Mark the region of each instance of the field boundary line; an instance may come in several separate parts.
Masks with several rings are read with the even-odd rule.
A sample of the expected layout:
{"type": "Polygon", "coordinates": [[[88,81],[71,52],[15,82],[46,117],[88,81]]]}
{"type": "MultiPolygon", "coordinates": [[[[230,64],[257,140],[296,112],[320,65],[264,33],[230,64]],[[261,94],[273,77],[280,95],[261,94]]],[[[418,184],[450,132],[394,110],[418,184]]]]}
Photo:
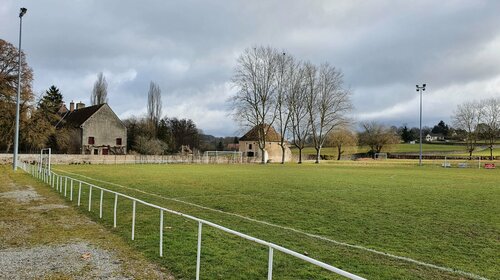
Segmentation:
{"type": "Polygon", "coordinates": [[[332,239],[319,235],[310,233],[293,228],[259,220],[238,214],[224,211],[189,202],[174,198],[167,197],[137,189],[114,183],[94,178],[76,173],[53,168],[53,169],[61,172],[78,176],[95,181],[134,191],[163,199],[173,201],[202,209],[236,217],[257,223],[294,232],[313,238],[332,243],[337,245],[361,250],[403,261],[451,273],[469,277],[474,279],[483,280],[489,280],[489,279],[473,273],[451,268],[428,263],[407,257],[392,254],[362,246],[343,242],[332,239]]]}

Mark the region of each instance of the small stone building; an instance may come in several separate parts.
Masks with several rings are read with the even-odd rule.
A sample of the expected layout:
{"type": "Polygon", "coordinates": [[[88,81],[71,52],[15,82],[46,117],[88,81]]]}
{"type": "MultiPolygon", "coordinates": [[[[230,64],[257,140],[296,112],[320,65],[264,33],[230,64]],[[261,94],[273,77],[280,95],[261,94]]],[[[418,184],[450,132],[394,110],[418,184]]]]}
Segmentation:
{"type": "Polygon", "coordinates": [[[121,155],[126,154],[127,136],[127,130],[124,124],[106,103],[87,107],[82,103],[77,103],[76,109],[71,101],[69,110],[65,114],[58,128],[67,128],[71,129],[73,138],[71,142],[73,147],[69,150],[75,153],[98,155],[121,155]]]}
{"type": "MultiPolygon", "coordinates": [[[[239,150],[249,161],[253,161],[260,162],[262,158],[260,149],[258,144],[259,134],[258,130],[258,126],[256,126],[239,139],[239,150]]],[[[267,131],[265,141],[266,139],[266,145],[264,150],[265,156],[265,160],[271,162],[281,162],[282,156],[282,149],[280,145],[281,137],[272,126],[265,125],[264,131],[267,131]]],[[[285,149],[285,162],[291,161],[292,157],[292,154],[287,142],[285,141],[286,148],[285,149]]]]}

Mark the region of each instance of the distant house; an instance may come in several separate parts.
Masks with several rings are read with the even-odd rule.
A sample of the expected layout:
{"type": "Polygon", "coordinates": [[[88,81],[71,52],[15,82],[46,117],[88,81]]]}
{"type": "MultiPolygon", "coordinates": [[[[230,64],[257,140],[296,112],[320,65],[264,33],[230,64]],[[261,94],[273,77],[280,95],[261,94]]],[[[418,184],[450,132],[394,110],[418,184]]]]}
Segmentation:
{"type": "Polygon", "coordinates": [[[77,103],[75,109],[75,104],[71,101],[69,110],[64,115],[62,121],[58,124],[58,128],[69,128],[72,132],[71,147],[69,150],[74,153],[98,155],[109,155],[126,154],[127,134],[127,129],[123,123],[107,104],[103,104],[87,107],[82,103],[77,103]]]}
{"type": "Polygon", "coordinates": [[[427,134],[425,138],[425,139],[427,142],[444,141],[445,139],[444,135],[442,134],[434,134],[430,133],[432,134],[427,134]]]}
{"type": "MultiPolygon", "coordinates": [[[[239,151],[242,152],[243,156],[249,158],[254,158],[255,161],[260,161],[262,157],[260,149],[258,145],[258,127],[256,126],[239,139],[239,151]]],[[[265,137],[266,141],[266,145],[264,150],[265,156],[265,161],[277,162],[281,162],[282,156],[282,150],[280,144],[281,135],[277,133],[273,127],[266,125],[265,131],[268,131],[265,137]]],[[[286,147],[285,150],[285,161],[289,162],[292,158],[292,154],[287,142],[285,142],[286,147]]]]}

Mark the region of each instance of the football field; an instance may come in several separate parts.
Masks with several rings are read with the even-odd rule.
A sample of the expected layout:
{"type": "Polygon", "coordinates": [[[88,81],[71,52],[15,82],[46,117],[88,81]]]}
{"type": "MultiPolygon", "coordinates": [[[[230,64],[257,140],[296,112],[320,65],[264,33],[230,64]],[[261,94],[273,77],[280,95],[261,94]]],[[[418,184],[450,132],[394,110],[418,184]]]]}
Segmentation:
{"type": "MultiPolygon", "coordinates": [[[[138,198],[157,205],[198,217],[264,240],[272,242],[358,275],[371,279],[497,279],[500,275],[500,170],[443,168],[433,165],[419,167],[413,164],[389,163],[380,164],[332,164],[210,165],[53,165],[53,171],[138,198]]],[[[164,257],[158,257],[158,211],[138,204],[135,233],[136,239],[131,244],[170,270],[180,279],[193,279],[195,271],[198,224],[175,215],[165,215],[164,230],[164,257]]],[[[201,272],[202,279],[265,279],[267,275],[267,248],[208,227],[204,227],[201,272]]],[[[275,252],[273,279],[341,279],[341,277],[287,255],[275,252]]],[[[132,207],[131,201],[119,200],[116,233],[130,240],[132,207]]],[[[114,195],[105,194],[103,200],[103,221],[112,228],[114,195]]],[[[93,199],[91,216],[99,220],[99,199],[93,199]]],[[[88,204],[88,189],[82,188],[82,205],[88,204]]]]}

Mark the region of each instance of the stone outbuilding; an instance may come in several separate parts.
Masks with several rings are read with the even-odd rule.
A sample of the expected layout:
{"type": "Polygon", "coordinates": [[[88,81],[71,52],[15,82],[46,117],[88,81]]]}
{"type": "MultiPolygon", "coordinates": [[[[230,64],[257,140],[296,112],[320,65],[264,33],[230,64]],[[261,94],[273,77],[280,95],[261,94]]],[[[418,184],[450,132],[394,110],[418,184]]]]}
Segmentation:
{"type": "Polygon", "coordinates": [[[98,155],[122,155],[127,153],[127,129],[124,124],[106,103],[87,107],[82,103],[78,103],[75,109],[73,102],[70,102],[70,109],[66,113],[57,128],[67,128],[71,130],[71,147],[70,151],[74,153],[98,155]]]}
{"type": "MultiPolygon", "coordinates": [[[[243,157],[247,158],[248,161],[253,161],[260,162],[262,158],[261,151],[258,144],[259,137],[259,133],[258,126],[256,126],[239,139],[239,151],[242,152],[243,157]]],[[[266,142],[265,149],[264,148],[265,158],[266,162],[281,162],[282,156],[282,149],[280,145],[281,137],[272,126],[266,125],[264,131],[267,131],[265,138],[266,142]]],[[[289,162],[292,158],[292,154],[287,142],[285,141],[286,148],[285,149],[285,162],[289,162]]]]}

